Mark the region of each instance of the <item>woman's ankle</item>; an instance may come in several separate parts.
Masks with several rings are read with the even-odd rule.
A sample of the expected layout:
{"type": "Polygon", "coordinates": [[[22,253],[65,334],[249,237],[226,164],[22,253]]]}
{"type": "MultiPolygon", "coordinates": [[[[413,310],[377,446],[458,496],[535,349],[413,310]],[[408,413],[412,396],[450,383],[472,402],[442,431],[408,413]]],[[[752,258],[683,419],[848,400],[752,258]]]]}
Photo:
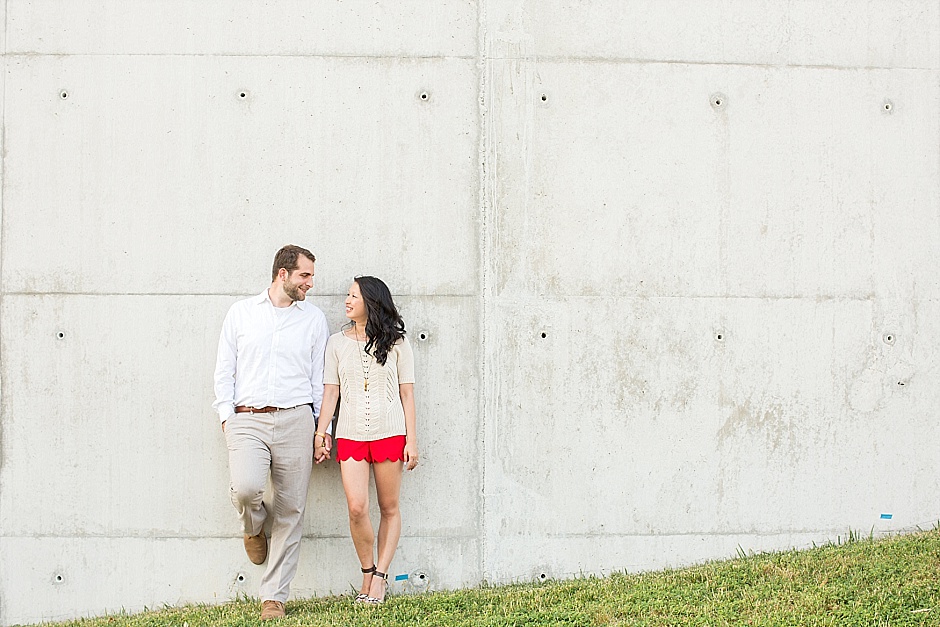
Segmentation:
{"type": "Polygon", "coordinates": [[[375,571],[376,573],[376,567],[374,564],[370,567],[361,567],[361,571],[363,574],[363,582],[360,591],[360,596],[364,595],[368,596],[371,590],[371,585],[375,571]]]}
{"type": "Polygon", "coordinates": [[[368,595],[373,598],[380,599],[384,599],[386,594],[387,588],[386,580],[377,577],[373,577],[370,584],[368,595]]]}

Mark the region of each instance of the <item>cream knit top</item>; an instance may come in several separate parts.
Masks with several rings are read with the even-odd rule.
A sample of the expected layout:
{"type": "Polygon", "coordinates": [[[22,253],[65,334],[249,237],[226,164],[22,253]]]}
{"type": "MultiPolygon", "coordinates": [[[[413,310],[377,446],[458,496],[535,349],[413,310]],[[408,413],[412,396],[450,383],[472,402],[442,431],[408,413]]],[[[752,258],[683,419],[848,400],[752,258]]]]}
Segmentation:
{"type": "Polygon", "coordinates": [[[415,383],[413,350],[405,337],[390,348],[385,366],[379,364],[373,356],[364,351],[365,343],[346,336],[342,331],[331,335],[326,346],[324,384],[340,385],[341,398],[340,409],[335,437],[360,441],[371,441],[406,434],[404,411],[399,391],[399,384],[415,383]],[[368,375],[368,390],[363,388],[368,375]]]}

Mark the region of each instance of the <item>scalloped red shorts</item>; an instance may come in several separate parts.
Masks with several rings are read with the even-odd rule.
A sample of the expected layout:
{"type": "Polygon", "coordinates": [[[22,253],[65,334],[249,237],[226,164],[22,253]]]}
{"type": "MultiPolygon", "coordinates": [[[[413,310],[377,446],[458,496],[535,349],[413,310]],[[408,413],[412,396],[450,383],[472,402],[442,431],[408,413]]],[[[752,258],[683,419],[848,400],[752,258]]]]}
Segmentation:
{"type": "Polygon", "coordinates": [[[404,435],[399,435],[372,441],[358,441],[340,438],[336,438],[336,458],[338,462],[346,461],[351,458],[357,461],[365,460],[369,463],[379,463],[387,461],[404,461],[404,450],[406,439],[404,435]]]}

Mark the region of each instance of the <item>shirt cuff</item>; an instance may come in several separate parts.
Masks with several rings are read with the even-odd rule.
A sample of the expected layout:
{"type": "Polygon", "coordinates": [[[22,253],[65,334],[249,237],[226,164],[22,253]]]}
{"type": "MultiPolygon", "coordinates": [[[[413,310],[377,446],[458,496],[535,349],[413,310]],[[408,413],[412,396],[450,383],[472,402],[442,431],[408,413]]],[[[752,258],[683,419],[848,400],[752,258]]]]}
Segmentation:
{"type": "Polygon", "coordinates": [[[234,405],[230,404],[226,404],[218,408],[219,418],[220,416],[220,422],[224,422],[226,421],[235,415],[234,405]]]}

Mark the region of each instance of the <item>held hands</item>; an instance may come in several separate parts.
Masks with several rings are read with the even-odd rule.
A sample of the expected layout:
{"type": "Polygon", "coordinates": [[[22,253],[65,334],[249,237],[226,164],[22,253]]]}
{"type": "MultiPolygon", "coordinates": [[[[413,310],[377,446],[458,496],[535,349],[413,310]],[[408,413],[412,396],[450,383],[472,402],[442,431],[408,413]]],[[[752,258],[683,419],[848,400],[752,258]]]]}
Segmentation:
{"type": "Polygon", "coordinates": [[[332,439],[329,434],[314,434],[314,461],[317,465],[326,460],[330,459],[330,455],[332,447],[332,439]]]}
{"type": "Polygon", "coordinates": [[[418,464],[419,459],[418,452],[418,448],[416,442],[410,438],[407,438],[404,450],[404,458],[406,469],[410,471],[415,469],[418,464]]]}

